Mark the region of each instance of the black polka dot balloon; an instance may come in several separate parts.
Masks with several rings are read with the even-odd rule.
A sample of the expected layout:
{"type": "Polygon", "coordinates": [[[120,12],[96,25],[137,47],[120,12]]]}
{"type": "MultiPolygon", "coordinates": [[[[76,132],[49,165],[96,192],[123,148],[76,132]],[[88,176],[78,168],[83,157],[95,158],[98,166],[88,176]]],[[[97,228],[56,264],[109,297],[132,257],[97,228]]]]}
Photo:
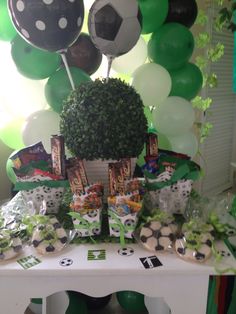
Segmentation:
{"type": "Polygon", "coordinates": [[[28,42],[37,47],[49,51],[59,52],[69,47],[78,37],[82,27],[84,15],[84,9],[83,0],[12,0],[8,0],[8,4],[12,20],[19,34],[25,38],[28,42]]]}

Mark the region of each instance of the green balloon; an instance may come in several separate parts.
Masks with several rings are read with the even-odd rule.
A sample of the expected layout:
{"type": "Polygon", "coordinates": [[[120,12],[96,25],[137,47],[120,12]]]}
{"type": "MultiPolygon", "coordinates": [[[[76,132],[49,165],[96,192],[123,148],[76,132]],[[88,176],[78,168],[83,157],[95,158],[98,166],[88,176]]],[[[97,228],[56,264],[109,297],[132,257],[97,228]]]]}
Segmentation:
{"type": "Polygon", "coordinates": [[[65,314],[88,314],[88,311],[87,306],[85,301],[82,297],[78,297],[78,293],[71,291],[66,292],[69,294],[69,305],[67,309],[65,314]]]}
{"type": "Polygon", "coordinates": [[[22,128],[24,121],[21,119],[15,119],[0,129],[0,138],[4,144],[11,148],[15,150],[18,150],[24,147],[26,147],[25,146],[22,139],[22,128]]]}
{"type": "MultiPolygon", "coordinates": [[[[65,68],[61,68],[61,69],[54,73],[48,80],[45,86],[45,96],[48,103],[55,112],[59,113],[62,111],[63,103],[63,102],[68,96],[72,90],[72,88],[65,68]]],[[[74,82],[75,86],[79,86],[81,83],[91,81],[91,80],[90,76],[80,69],[74,67],[70,67],[71,74],[74,82]]]]}
{"type": "Polygon", "coordinates": [[[194,39],[192,34],[187,27],[177,23],[167,23],[160,27],[152,36],[148,44],[148,53],[149,57],[152,61],[161,65],[168,70],[178,69],[185,65],[191,56],[194,48],[194,39]]]}
{"type": "Polygon", "coordinates": [[[146,163],[144,158],[146,154],[146,144],[144,144],[144,147],[140,155],[139,155],[136,164],[137,162],[137,165],[141,167],[146,163]]]}
{"type": "Polygon", "coordinates": [[[16,176],[13,169],[13,163],[11,159],[9,157],[6,164],[6,173],[10,181],[14,184],[16,183],[16,176]]]}
{"type": "Polygon", "coordinates": [[[11,54],[16,66],[18,70],[22,75],[31,79],[41,80],[46,78],[50,76],[60,67],[61,63],[61,58],[59,54],[45,51],[34,47],[28,43],[22,38],[18,34],[11,43],[11,54]]]}
{"type": "Polygon", "coordinates": [[[170,94],[170,96],[179,96],[189,100],[193,99],[198,93],[201,89],[203,81],[203,78],[202,73],[198,67],[194,64],[192,63],[188,63],[181,68],[177,70],[173,70],[169,72],[171,76],[172,82],[172,88],[170,94]]]}
{"type": "Polygon", "coordinates": [[[169,4],[168,5],[168,0],[138,0],[139,5],[142,15],[143,20],[142,21],[142,33],[145,34],[151,33],[156,31],[164,22],[167,16],[169,4]]]}
{"type": "Polygon", "coordinates": [[[129,311],[132,313],[138,313],[142,312],[147,311],[144,301],[144,295],[140,293],[131,291],[121,291],[116,293],[117,299],[121,307],[127,311],[129,311]]]}
{"type": "Polygon", "coordinates": [[[8,11],[7,0],[1,0],[0,3],[0,40],[6,41],[10,41],[14,38],[17,33],[10,18],[8,11]]]}

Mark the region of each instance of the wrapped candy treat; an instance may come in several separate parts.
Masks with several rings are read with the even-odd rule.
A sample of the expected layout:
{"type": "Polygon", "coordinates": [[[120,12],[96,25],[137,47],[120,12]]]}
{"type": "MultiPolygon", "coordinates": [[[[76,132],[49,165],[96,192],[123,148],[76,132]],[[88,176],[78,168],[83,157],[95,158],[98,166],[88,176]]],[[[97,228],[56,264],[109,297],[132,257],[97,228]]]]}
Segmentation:
{"type": "Polygon", "coordinates": [[[148,218],[146,223],[142,224],[139,230],[138,236],[137,238],[139,243],[140,243],[148,250],[156,252],[167,251],[172,249],[176,234],[178,227],[174,220],[174,217],[164,212],[157,210],[155,216],[148,218]]]}
{"type": "Polygon", "coordinates": [[[18,235],[17,234],[7,229],[0,229],[0,261],[5,261],[14,258],[21,253],[22,249],[22,242],[18,235]]]}
{"type": "Polygon", "coordinates": [[[38,223],[38,224],[33,232],[32,236],[31,243],[35,249],[39,254],[44,255],[49,253],[53,253],[61,251],[65,246],[68,242],[69,239],[65,230],[54,216],[42,216],[41,223],[38,223]]]}
{"type": "Polygon", "coordinates": [[[188,200],[192,189],[193,181],[197,178],[199,174],[199,170],[196,164],[192,165],[190,161],[186,160],[181,160],[180,166],[172,160],[172,164],[169,160],[167,164],[163,159],[161,163],[160,169],[165,170],[157,176],[146,172],[145,174],[147,182],[145,186],[148,192],[152,208],[158,207],[163,210],[162,205],[168,203],[169,212],[173,214],[183,214],[187,205],[188,200]]]}
{"type": "Polygon", "coordinates": [[[208,220],[209,215],[207,209],[209,203],[209,199],[198,196],[199,197],[191,198],[189,201],[184,214],[187,222],[183,224],[181,233],[176,240],[175,245],[175,249],[178,256],[186,261],[197,262],[203,263],[204,262],[211,257],[213,250],[213,246],[216,234],[215,229],[211,222],[208,220]]]}
{"type": "Polygon", "coordinates": [[[180,236],[176,240],[175,245],[175,249],[178,256],[187,261],[196,262],[205,262],[212,254],[212,247],[214,239],[214,228],[209,224],[203,224],[195,223],[192,221],[183,225],[182,232],[180,236]]]}
{"type": "Polygon", "coordinates": [[[214,228],[216,237],[221,239],[225,239],[231,236],[236,236],[236,221],[234,213],[235,208],[234,210],[235,195],[228,193],[230,194],[220,195],[215,197],[209,198],[207,203],[205,207],[205,211],[208,216],[208,220],[214,228]]]}

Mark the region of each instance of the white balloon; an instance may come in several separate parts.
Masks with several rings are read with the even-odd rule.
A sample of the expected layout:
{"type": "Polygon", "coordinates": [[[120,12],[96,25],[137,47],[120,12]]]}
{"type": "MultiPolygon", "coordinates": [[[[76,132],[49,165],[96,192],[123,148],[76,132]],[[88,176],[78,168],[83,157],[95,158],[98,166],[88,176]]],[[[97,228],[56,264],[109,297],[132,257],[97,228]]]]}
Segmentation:
{"type": "Polygon", "coordinates": [[[193,122],[194,124],[195,114],[193,109],[191,103],[183,98],[176,96],[171,96],[166,99],[153,113],[153,118],[155,127],[162,133],[166,135],[177,135],[185,133],[192,128],[193,122]]]}
{"type": "Polygon", "coordinates": [[[180,153],[186,154],[191,157],[193,157],[197,154],[198,150],[198,141],[196,137],[192,132],[188,132],[180,135],[174,136],[168,136],[168,139],[170,142],[172,150],[173,151],[180,153]]]}
{"type": "Polygon", "coordinates": [[[113,62],[112,63],[112,68],[117,72],[121,73],[130,74],[130,75],[140,66],[145,63],[145,62],[147,58],[147,45],[145,41],[142,37],[140,37],[136,45],[127,53],[119,57],[115,58],[113,62]]]}
{"type": "Polygon", "coordinates": [[[134,71],[132,85],[140,95],[142,99],[145,106],[155,106],[163,102],[168,96],[171,90],[171,78],[169,72],[165,68],[160,65],[153,63],[144,64],[134,71]]]}
{"type": "Polygon", "coordinates": [[[17,70],[14,62],[11,56],[11,45],[8,43],[0,42],[0,48],[2,56],[0,59],[0,64],[1,72],[6,75],[1,79],[0,102],[0,110],[14,117],[23,117],[25,118],[35,111],[43,109],[47,106],[44,94],[44,86],[47,80],[39,80],[35,81],[22,76],[17,70]]]}
{"type": "Polygon", "coordinates": [[[48,110],[42,110],[34,113],[29,116],[26,120],[26,122],[23,128],[22,136],[24,144],[27,146],[34,144],[41,140],[47,152],[50,153],[51,149],[50,139],[52,135],[60,134],[60,129],[59,125],[60,121],[60,116],[56,112],[48,110]]]}

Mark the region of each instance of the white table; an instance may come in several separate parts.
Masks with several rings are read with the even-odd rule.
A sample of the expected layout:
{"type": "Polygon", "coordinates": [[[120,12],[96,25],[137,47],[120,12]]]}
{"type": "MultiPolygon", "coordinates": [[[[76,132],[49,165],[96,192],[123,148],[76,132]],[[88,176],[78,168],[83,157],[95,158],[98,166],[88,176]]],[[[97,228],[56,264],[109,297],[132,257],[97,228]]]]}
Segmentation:
{"type": "MultiPolygon", "coordinates": [[[[42,262],[35,266],[26,270],[19,265],[16,260],[1,263],[0,268],[0,314],[23,314],[31,298],[47,297],[59,291],[72,290],[81,292],[94,297],[101,297],[117,291],[132,290],[145,294],[145,303],[150,314],[157,314],[157,310],[162,304],[158,298],[164,298],[171,309],[171,314],[206,314],[206,309],[209,275],[216,274],[213,264],[213,259],[203,265],[185,262],[171,253],[157,255],[163,266],[150,269],[145,269],[139,258],[151,256],[155,254],[142,249],[138,244],[127,245],[134,249],[134,254],[130,256],[122,256],[118,254],[119,244],[99,244],[95,245],[89,245],[69,246],[60,254],[42,257],[30,248],[25,248],[24,253],[20,257],[32,255],[39,258],[42,262]],[[106,249],[106,260],[87,260],[88,250],[106,249]],[[69,258],[73,260],[73,264],[66,267],[58,263],[64,258],[69,258]]],[[[64,314],[68,304],[61,306],[55,311],[51,311],[52,303],[48,297],[44,305],[44,313],[64,314]]],[[[221,267],[236,267],[235,258],[231,255],[224,257],[221,263],[221,267]]],[[[217,249],[225,250],[227,256],[230,251],[220,242],[217,249]]]]}

